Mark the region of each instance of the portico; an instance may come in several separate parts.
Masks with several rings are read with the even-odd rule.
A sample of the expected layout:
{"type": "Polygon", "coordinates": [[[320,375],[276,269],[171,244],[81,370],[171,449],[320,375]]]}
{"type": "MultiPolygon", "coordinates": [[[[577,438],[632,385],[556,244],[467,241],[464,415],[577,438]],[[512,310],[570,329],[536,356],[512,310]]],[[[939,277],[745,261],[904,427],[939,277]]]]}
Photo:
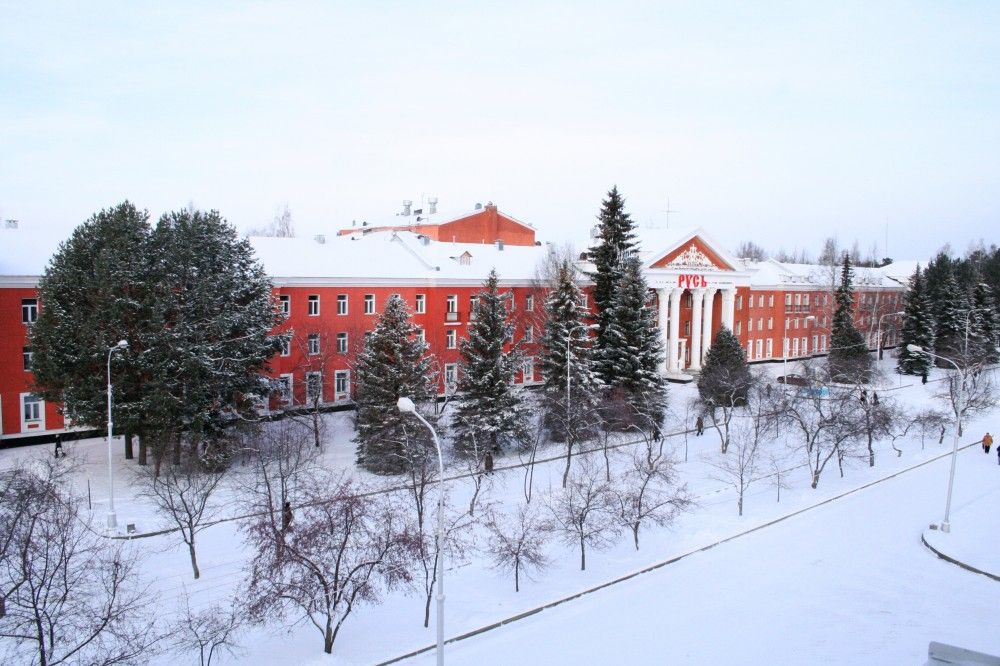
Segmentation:
{"type": "Polygon", "coordinates": [[[738,262],[715,244],[705,239],[704,234],[699,230],[683,236],[670,246],[655,253],[645,268],[647,283],[657,293],[659,327],[662,333],[665,357],[660,370],[666,377],[681,380],[692,379],[688,372],[699,372],[716,331],[723,325],[732,330],[738,288],[749,287],[749,273],[738,269],[738,262]]]}

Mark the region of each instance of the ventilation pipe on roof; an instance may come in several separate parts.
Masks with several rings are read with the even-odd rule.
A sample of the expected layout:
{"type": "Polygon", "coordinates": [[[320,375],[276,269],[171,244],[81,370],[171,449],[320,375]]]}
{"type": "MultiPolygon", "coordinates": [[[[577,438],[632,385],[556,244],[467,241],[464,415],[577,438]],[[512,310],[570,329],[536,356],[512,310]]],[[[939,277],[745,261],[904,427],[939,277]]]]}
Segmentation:
{"type": "Polygon", "coordinates": [[[412,200],[403,200],[403,209],[402,216],[410,216],[411,214],[412,200]]]}
{"type": "Polygon", "coordinates": [[[428,199],[428,214],[436,214],[437,210],[438,197],[432,197],[428,199]]]}
{"type": "Polygon", "coordinates": [[[496,249],[499,251],[503,251],[504,249],[504,241],[501,239],[497,239],[495,242],[496,249]]]}
{"type": "Polygon", "coordinates": [[[482,205],[482,204],[477,202],[474,207],[475,210],[481,210],[483,206],[482,205]]]}
{"type": "Polygon", "coordinates": [[[319,234],[314,236],[314,239],[316,243],[321,244],[325,244],[326,240],[325,235],[323,234],[319,234]]]}
{"type": "Polygon", "coordinates": [[[7,219],[5,222],[5,228],[10,229],[18,229],[18,220],[14,219],[7,219]]]}

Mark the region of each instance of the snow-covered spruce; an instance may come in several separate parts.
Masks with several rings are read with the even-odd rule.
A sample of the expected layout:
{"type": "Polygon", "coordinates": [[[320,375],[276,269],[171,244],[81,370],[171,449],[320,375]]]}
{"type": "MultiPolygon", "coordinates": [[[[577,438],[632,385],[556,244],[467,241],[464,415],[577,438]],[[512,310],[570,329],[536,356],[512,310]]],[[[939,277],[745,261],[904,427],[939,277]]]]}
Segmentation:
{"type": "Polygon", "coordinates": [[[934,325],[930,302],[923,274],[918,265],[910,279],[905,298],[904,316],[901,334],[901,346],[897,366],[900,373],[920,376],[926,374],[932,365],[931,359],[927,354],[910,351],[907,346],[912,344],[927,350],[934,349],[934,325]]]}

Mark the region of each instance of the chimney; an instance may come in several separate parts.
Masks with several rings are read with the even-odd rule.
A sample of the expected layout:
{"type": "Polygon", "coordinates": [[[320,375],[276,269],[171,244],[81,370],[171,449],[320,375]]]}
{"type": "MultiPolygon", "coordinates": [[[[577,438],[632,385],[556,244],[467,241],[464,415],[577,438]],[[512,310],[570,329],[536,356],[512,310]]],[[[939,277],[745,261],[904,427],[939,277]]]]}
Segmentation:
{"type": "Polygon", "coordinates": [[[477,202],[474,207],[474,210],[481,210],[483,206],[482,205],[482,204],[477,202]]]}
{"type": "Polygon", "coordinates": [[[10,229],[18,229],[18,220],[14,219],[7,219],[5,222],[5,228],[10,229]]]}
{"type": "Polygon", "coordinates": [[[437,212],[437,208],[438,198],[436,197],[432,197],[428,199],[428,214],[434,214],[437,212]]]}
{"type": "Polygon", "coordinates": [[[503,251],[504,249],[504,241],[501,239],[497,239],[495,242],[496,249],[499,251],[503,251]]]}
{"type": "Polygon", "coordinates": [[[325,244],[325,235],[323,234],[318,234],[320,235],[315,235],[314,238],[315,242],[319,244],[325,244]]]}
{"type": "Polygon", "coordinates": [[[411,212],[412,200],[403,200],[403,209],[402,216],[410,216],[411,212]]]}

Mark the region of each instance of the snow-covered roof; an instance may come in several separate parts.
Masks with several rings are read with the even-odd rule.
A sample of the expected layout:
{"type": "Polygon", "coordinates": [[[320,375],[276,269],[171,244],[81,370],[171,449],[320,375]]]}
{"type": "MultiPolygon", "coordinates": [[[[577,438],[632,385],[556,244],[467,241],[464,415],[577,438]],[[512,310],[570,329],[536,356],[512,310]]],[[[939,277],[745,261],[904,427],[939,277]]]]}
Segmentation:
{"type": "Polygon", "coordinates": [[[425,283],[429,280],[467,281],[471,284],[480,284],[494,267],[503,282],[530,283],[547,251],[546,246],[519,246],[505,245],[501,251],[496,244],[480,244],[437,242],[412,232],[400,231],[352,236],[327,237],[323,244],[313,239],[291,238],[251,237],[251,242],[267,273],[279,284],[298,284],[321,283],[326,281],[368,283],[391,281],[396,284],[411,282],[425,283]],[[467,263],[457,260],[466,251],[471,257],[467,263]]]}
{"type": "MultiPolygon", "coordinates": [[[[807,288],[828,286],[833,279],[839,282],[840,270],[838,265],[831,274],[831,266],[816,264],[787,263],[769,259],[761,262],[745,262],[751,274],[751,287],[756,288],[770,287],[781,288],[807,288]]],[[[901,286],[885,268],[853,267],[855,286],[863,288],[897,288],[901,286]]]]}
{"type": "MultiPolygon", "coordinates": [[[[437,207],[435,213],[430,213],[430,205],[425,201],[414,200],[411,206],[410,215],[402,215],[402,207],[394,214],[381,214],[373,217],[367,216],[353,220],[351,227],[361,229],[365,228],[396,227],[412,225],[440,225],[483,212],[486,205],[491,205],[491,201],[479,204],[479,209],[474,206],[465,207],[453,206],[446,208],[437,207]]],[[[535,228],[530,224],[522,221],[502,211],[497,211],[505,217],[529,228],[535,228]]]]}

